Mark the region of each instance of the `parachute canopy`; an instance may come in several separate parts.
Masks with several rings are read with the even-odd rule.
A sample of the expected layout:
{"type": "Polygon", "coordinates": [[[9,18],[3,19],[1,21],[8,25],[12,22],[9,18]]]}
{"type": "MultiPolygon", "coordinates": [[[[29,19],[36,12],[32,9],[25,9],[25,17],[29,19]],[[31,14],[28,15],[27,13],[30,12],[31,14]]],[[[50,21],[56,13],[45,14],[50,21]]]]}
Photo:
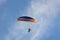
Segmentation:
{"type": "Polygon", "coordinates": [[[34,18],[26,16],[21,16],[23,17],[20,17],[16,20],[20,21],[31,22],[36,23],[36,20],[34,18]]]}

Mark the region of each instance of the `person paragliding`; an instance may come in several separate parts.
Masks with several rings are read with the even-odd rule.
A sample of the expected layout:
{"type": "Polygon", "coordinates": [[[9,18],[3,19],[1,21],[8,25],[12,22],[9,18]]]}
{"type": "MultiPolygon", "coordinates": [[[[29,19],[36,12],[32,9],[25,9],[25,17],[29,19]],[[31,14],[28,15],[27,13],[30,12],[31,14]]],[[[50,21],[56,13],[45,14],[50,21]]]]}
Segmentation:
{"type": "MultiPolygon", "coordinates": [[[[36,23],[36,20],[34,18],[27,16],[24,16],[20,17],[16,20],[21,21],[29,22],[36,23]]],[[[29,32],[32,30],[29,28],[28,31],[29,32]]]]}
{"type": "Polygon", "coordinates": [[[28,31],[29,32],[32,30],[29,28],[28,31]]]}

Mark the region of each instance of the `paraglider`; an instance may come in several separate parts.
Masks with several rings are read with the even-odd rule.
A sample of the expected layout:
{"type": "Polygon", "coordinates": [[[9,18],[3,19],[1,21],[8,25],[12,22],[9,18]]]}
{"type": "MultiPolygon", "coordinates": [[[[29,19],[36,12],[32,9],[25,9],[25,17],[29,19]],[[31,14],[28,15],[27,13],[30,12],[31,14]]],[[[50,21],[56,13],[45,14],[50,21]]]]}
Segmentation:
{"type": "Polygon", "coordinates": [[[26,16],[21,16],[23,17],[19,17],[18,20],[19,21],[31,22],[36,23],[36,20],[34,18],[26,16]]]}
{"type": "MultiPolygon", "coordinates": [[[[20,21],[29,22],[36,23],[36,20],[34,18],[26,16],[21,16],[23,17],[20,17],[16,20],[20,21]]],[[[29,28],[28,31],[29,32],[32,30],[29,28]]]]}

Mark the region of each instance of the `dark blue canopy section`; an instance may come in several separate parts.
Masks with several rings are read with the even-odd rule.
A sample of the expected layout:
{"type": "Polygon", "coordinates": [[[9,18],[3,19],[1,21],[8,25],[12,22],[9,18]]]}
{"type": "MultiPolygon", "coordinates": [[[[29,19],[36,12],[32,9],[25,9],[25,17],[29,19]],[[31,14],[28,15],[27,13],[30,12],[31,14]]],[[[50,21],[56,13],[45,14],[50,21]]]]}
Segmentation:
{"type": "Polygon", "coordinates": [[[32,17],[24,16],[20,17],[19,18],[30,19],[34,19],[32,17]]]}

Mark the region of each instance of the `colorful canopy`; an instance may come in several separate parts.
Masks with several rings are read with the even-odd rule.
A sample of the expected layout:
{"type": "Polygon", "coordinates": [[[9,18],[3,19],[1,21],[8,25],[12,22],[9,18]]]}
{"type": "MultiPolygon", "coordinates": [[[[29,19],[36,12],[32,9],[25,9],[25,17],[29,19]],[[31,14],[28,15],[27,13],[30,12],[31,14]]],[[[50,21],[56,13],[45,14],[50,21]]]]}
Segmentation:
{"type": "Polygon", "coordinates": [[[23,17],[20,17],[16,20],[20,21],[31,22],[36,23],[36,20],[34,18],[26,16],[21,16],[23,17]]]}

